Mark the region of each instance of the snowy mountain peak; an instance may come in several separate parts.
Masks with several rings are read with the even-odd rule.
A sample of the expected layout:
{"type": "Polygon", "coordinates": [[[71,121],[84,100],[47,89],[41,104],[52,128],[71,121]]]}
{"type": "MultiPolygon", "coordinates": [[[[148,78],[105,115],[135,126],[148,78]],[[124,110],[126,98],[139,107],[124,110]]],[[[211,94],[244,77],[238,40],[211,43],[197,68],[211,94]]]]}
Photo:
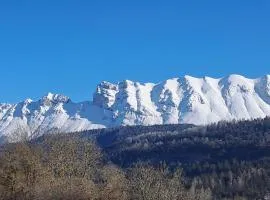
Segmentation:
{"type": "Polygon", "coordinates": [[[132,87],[135,83],[133,81],[127,80],[125,80],[119,83],[118,84],[119,88],[126,89],[129,87],[132,87]]]}
{"type": "Polygon", "coordinates": [[[264,76],[266,80],[270,81],[270,75],[266,75],[264,76]]]}
{"type": "Polygon", "coordinates": [[[230,81],[234,81],[247,79],[249,79],[241,75],[237,74],[230,74],[229,76],[225,77],[225,79],[229,79],[230,81]]]}
{"type": "Polygon", "coordinates": [[[270,76],[268,75],[255,79],[250,79],[240,75],[233,74],[226,77],[220,78],[214,78],[208,77],[196,78],[188,75],[183,77],[169,79],[159,83],[142,83],[125,80],[118,83],[112,83],[105,81],[101,82],[97,87],[93,95],[93,101],[77,103],[72,102],[69,97],[62,95],[49,93],[37,101],[29,99],[17,104],[0,104],[0,138],[7,138],[11,141],[17,140],[12,137],[18,130],[25,132],[30,137],[36,137],[46,132],[59,131],[66,132],[105,127],[111,127],[123,125],[141,125],[164,124],[186,123],[199,124],[207,124],[224,120],[234,120],[260,118],[270,115],[270,76]]]}
{"type": "Polygon", "coordinates": [[[29,98],[28,98],[24,100],[24,104],[29,104],[33,102],[33,100],[29,98]]]}
{"type": "Polygon", "coordinates": [[[118,92],[118,85],[113,84],[105,81],[102,81],[97,87],[96,91],[93,96],[93,103],[98,106],[104,108],[108,108],[112,106],[114,104],[115,100],[116,93],[118,92]]]}
{"type": "Polygon", "coordinates": [[[49,92],[49,93],[45,95],[42,97],[42,101],[49,101],[56,104],[59,103],[68,103],[70,100],[70,98],[66,96],[59,94],[54,94],[49,92]]]}

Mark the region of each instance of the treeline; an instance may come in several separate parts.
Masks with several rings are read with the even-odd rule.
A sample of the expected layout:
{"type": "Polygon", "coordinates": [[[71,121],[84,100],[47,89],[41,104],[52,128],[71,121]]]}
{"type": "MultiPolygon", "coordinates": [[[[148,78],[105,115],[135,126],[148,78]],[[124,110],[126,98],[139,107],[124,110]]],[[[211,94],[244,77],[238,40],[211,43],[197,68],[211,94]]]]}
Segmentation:
{"type": "Polygon", "coordinates": [[[181,169],[170,171],[164,164],[157,167],[137,163],[135,166],[124,170],[109,162],[102,153],[100,148],[92,141],[69,135],[43,136],[43,141],[38,143],[34,142],[10,144],[1,147],[0,152],[0,199],[17,200],[40,200],[54,199],[99,200],[154,200],[158,199],[163,200],[174,200],[211,199],[211,193],[209,189],[202,187],[195,187],[195,185],[188,187],[185,186],[181,169]]]}

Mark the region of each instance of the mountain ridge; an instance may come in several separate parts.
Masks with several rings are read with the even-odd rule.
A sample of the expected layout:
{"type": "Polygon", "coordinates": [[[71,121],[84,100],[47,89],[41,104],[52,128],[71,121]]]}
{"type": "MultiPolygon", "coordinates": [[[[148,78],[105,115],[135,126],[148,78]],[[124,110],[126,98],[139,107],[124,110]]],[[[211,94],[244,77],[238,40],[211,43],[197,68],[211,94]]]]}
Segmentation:
{"type": "Polygon", "coordinates": [[[27,99],[16,104],[0,103],[0,137],[4,138],[10,141],[15,141],[22,136],[16,135],[19,132],[23,133],[24,137],[30,138],[39,136],[46,132],[55,131],[68,132],[99,128],[112,127],[123,125],[142,125],[186,123],[200,125],[208,124],[224,120],[230,121],[231,120],[262,118],[270,115],[270,75],[266,75],[262,77],[254,79],[250,79],[240,75],[233,74],[222,78],[213,78],[209,77],[197,78],[187,75],[182,77],[169,79],[159,83],[142,83],[126,80],[116,83],[112,83],[104,81],[97,85],[96,91],[93,95],[93,100],[75,103],[68,97],[64,95],[49,93],[38,100],[27,99]]]}

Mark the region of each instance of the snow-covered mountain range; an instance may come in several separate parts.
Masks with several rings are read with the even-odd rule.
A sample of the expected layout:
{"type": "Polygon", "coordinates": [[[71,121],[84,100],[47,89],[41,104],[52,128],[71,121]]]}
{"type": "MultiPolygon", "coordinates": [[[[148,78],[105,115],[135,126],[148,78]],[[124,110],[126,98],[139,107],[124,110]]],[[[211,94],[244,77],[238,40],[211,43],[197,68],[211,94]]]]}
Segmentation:
{"type": "Polygon", "coordinates": [[[158,84],[148,83],[140,83],[127,80],[115,84],[103,81],[98,85],[92,101],[88,101],[76,103],[66,96],[55,94],[49,94],[36,101],[28,99],[17,104],[0,104],[0,138],[12,141],[36,137],[44,133],[56,131],[63,132],[68,132],[107,127],[112,127],[122,125],[142,125],[163,124],[190,123],[200,125],[224,120],[261,118],[266,116],[270,116],[270,74],[256,79],[249,79],[239,75],[231,75],[226,77],[217,79],[208,77],[198,78],[187,76],[167,80],[158,84]]]}

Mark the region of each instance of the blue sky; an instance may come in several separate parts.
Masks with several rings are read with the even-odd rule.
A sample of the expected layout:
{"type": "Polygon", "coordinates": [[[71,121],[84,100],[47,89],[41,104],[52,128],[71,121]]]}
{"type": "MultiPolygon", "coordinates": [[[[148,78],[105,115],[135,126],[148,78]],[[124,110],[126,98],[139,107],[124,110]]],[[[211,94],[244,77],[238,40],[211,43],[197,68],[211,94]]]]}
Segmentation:
{"type": "Polygon", "coordinates": [[[140,0],[133,1],[119,0],[86,0],[82,1],[78,0],[32,0],[16,1],[0,1],[0,102],[17,102],[29,97],[36,99],[48,92],[62,93],[71,97],[75,101],[90,100],[97,84],[103,80],[115,82],[125,79],[146,82],[158,82],[169,78],[182,76],[186,74],[199,77],[204,76],[222,77],[232,73],[236,73],[251,77],[258,77],[270,73],[270,1],[264,0],[238,0],[216,1],[203,0],[176,1],[140,0]]]}

